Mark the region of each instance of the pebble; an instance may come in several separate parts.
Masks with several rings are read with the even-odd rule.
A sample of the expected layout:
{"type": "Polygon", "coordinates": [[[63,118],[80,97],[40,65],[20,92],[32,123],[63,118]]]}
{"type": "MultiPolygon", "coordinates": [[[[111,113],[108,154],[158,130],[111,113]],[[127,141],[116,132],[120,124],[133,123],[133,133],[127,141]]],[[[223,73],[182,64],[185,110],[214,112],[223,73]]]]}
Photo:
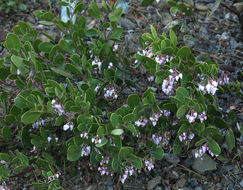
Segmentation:
{"type": "Polygon", "coordinates": [[[201,173],[203,173],[207,171],[215,170],[217,165],[217,164],[209,155],[205,154],[200,158],[194,158],[192,165],[192,168],[198,172],[201,173]]]}
{"type": "Polygon", "coordinates": [[[227,187],[229,190],[234,188],[234,184],[232,183],[230,183],[227,187]]]}
{"type": "Polygon", "coordinates": [[[191,179],[190,182],[192,188],[193,186],[193,188],[197,186],[198,184],[198,183],[195,179],[191,179]]]}
{"type": "Polygon", "coordinates": [[[148,180],[147,188],[148,190],[152,190],[153,189],[160,183],[161,183],[162,177],[160,176],[158,176],[154,178],[149,181],[148,180]]]}
{"type": "Polygon", "coordinates": [[[194,189],[197,190],[203,190],[201,186],[198,186],[194,189]]]}
{"type": "Polygon", "coordinates": [[[196,4],[195,8],[200,11],[208,11],[208,7],[205,6],[201,4],[196,4]]]}
{"type": "Polygon", "coordinates": [[[164,159],[168,162],[172,164],[176,164],[180,162],[180,160],[178,156],[173,154],[165,153],[164,154],[164,159]]]}
{"type": "Polygon", "coordinates": [[[182,178],[176,182],[176,186],[177,188],[181,188],[185,187],[186,181],[186,179],[184,178],[182,178]]]}
{"type": "Polygon", "coordinates": [[[240,183],[240,185],[243,189],[243,178],[240,183]]]}

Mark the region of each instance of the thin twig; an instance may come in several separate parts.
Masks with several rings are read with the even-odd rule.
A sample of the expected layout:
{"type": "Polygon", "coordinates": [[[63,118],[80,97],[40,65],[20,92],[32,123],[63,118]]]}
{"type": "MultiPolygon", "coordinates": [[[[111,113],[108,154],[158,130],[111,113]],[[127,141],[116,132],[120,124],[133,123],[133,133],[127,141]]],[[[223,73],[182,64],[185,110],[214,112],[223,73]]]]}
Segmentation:
{"type": "Polygon", "coordinates": [[[206,180],[208,179],[204,176],[203,176],[200,174],[190,169],[183,165],[179,164],[176,164],[179,166],[183,169],[189,172],[191,172],[198,176],[199,177],[204,178],[202,179],[206,180]]]}

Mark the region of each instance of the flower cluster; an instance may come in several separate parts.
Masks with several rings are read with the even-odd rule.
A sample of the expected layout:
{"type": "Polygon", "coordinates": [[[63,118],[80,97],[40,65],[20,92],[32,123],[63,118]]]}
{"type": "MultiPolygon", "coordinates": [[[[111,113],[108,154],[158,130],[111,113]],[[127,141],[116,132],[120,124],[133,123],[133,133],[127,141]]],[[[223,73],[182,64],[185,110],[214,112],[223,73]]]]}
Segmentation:
{"type": "Polygon", "coordinates": [[[110,160],[110,159],[107,155],[106,157],[102,157],[102,159],[100,163],[100,167],[99,165],[98,170],[99,171],[101,175],[109,175],[113,176],[113,172],[110,171],[107,166],[110,160]]]}
{"type": "Polygon", "coordinates": [[[88,133],[85,131],[83,131],[80,135],[81,138],[85,138],[88,139],[88,133]]]}
{"type": "Polygon", "coordinates": [[[154,167],[154,162],[152,158],[148,159],[145,159],[144,161],[145,167],[149,170],[147,171],[151,171],[154,167]]]}
{"type": "Polygon", "coordinates": [[[63,127],[63,130],[66,131],[69,129],[72,131],[73,129],[73,123],[71,122],[66,123],[63,127]]]}
{"type": "Polygon", "coordinates": [[[142,116],[139,120],[135,121],[135,123],[134,124],[139,127],[140,126],[144,127],[148,122],[148,119],[143,117],[142,116]]]}
{"type": "Polygon", "coordinates": [[[156,126],[158,120],[161,115],[162,114],[157,113],[153,113],[153,115],[149,118],[152,123],[153,126],[156,126]]]}
{"type": "Polygon", "coordinates": [[[86,156],[88,156],[89,155],[91,151],[91,147],[87,145],[83,144],[81,146],[81,157],[86,156]]]}
{"type": "Polygon", "coordinates": [[[101,67],[102,63],[98,57],[94,57],[96,58],[92,61],[92,66],[96,66],[97,65],[99,70],[101,70],[101,67]]]}
{"type": "MultiPolygon", "coordinates": [[[[49,143],[52,139],[53,138],[49,136],[48,138],[47,136],[47,140],[49,143]]],[[[55,137],[56,143],[58,141],[58,137],[55,137]]]]}
{"type": "Polygon", "coordinates": [[[117,91],[116,91],[114,87],[109,87],[111,88],[104,88],[105,94],[104,92],[104,97],[107,98],[111,98],[112,96],[113,99],[117,99],[118,97],[117,91]]]}
{"type": "Polygon", "coordinates": [[[229,79],[228,75],[222,72],[221,76],[219,80],[219,84],[222,85],[228,84],[229,83],[229,79]]]}
{"type": "Polygon", "coordinates": [[[109,69],[113,67],[113,63],[111,61],[108,65],[108,69],[109,69]]]}
{"type": "Polygon", "coordinates": [[[162,115],[166,117],[169,117],[171,114],[171,112],[167,110],[161,110],[162,115]]]}
{"type": "Polygon", "coordinates": [[[49,183],[52,181],[56,179],[58,179],[61,174],[59,171],[57,172],[53,175],[48,176],[48,179],[49,183]]]}
{"type": "Polygon", "coordinates": [[[212,157],[215,156],[217,157],[219,155],[216,155],[213,153],[212,152],[207,145],[207,143],[206,143],[203,145],[197,150],[196,151],[194,155],[196,159],[197,158],[202,157],[205,152],[206,154],[207,150],[208,152],[212,157]]]}
{"type": "Polygon", "coordinates": [[[117,43],[114,43],[113,47],[113,51],[116,52],[117,51],[119,46],[118,45],[117,43]]]}
{"type": "Polygon", "coordinates": [[[171,59],[170,60],[168,55],[162,56],[164,55],[158,55],[155,57],[155,61],[161,65],[163,65],[165,63],[169,62],[171,59]]]}
{"type": "Polygon", "coordinates": [[[217,89],[218,83],[216,80],[209,79],[208,82],[208,84],[205,84],[202,82],[198,84],[198,90],[202,91],[205,95],[206,93],[214,95],[216,92],[218,88],[217,89]]]}
{"type": "Polygon", "coordinates": [[[151,47],[149,46],[143,50],[142,53],[138,51],[137,53],[140,55],[142,55],[150,58],[153,57],[154,53],[152,51],[151,47]]]}
{"type": "Polygon", "coordinates": [[[121,178],[120,180],[124,185],[124,183],[128,176],[132,176],[134,174],[134,170],[135,171],[133,166],[127,166],[125,169],[124,173],[121,178]]]}
{"type": "Polygon", "coordinates": [[[10,190],[10,188],[5,185],[1,186],[0,185],[0,190],[10,190]]]}
{"type": "Polygon", "coordinates": [[[39,126],[43,126],[45,124],[45,120],[42,119],[42,120],[37,121],[32,124],[32,128],[36,129],[35,128],[37,129],[39,126]]]}
{"type": "Polygon", "coordinates": [[[175,70],[177,69],[171,69],[169,70],[171,74],[171,75],[168,76],[167,79],[164,80],[162,84],[162,91],[167,95],[169,95],[171,92],[173,88],[174,83],[180,79],[182,79],[182,74],[177,71],[175,70]]]}
{"type": "Polygon", "coordinates": [[[206,112],[204,110],[202,113],[198,115],[198,119],[199,118],[201,123],[205,120],[207,119],[206,112]]]}
{"type": "Polygon", "coordinates": [[[58,104],[56,100],[53,99],[51,103],[54,110],[60,115],[64,114],[65,112],[63,108],[63,105],[62,104],[58,104]]]}
{"type": "Polygon", "coordinates": [[[207,119],[206,112],[204,111],[200,114],[199,114],[195,111],[191,111],[191,113],[190,114],[186,114],[186,118],[189,122],[190,123],[194,123],[196,118],[199,118],[201,123],[207,119]]]}
{"type": "Polygon", "coordinates": [[[153,75],[149,75],[147,78],[149,82],[155,81],[154,80],[154,76],[153,75]]]}
{"type": "Polygon", "coordinates": [[[190,141],[194,138],[195,134],[193,133],[187,134],[189,133],[184,132],[180,135],[178,136],[180,137],[178,137],[181,142],[183,141],[187,141],[185,140],[190,141]]]}
{"type": "Polygon", "coordinates": [[[189,122],[190,123],[194,123],[196,118],[197,118],[198,114],[197,112],[193,111],[191,111],[191,114],[186,114],[186,118],[189,122]]]}
{"type": "Polygon", "coordinates": [[[97,134],[95,138],[94,136],[91,140],[91,142],[96,144],[100,144],[102,140],[101,139],[97,134]]]}
{"type": "Polygon", "coordinates": [[[162,142],[163,137],[156,134],[153,134],[152,137],[153,142],[158,145],[159,143],[160,145],[161,140],[162,142]]]}

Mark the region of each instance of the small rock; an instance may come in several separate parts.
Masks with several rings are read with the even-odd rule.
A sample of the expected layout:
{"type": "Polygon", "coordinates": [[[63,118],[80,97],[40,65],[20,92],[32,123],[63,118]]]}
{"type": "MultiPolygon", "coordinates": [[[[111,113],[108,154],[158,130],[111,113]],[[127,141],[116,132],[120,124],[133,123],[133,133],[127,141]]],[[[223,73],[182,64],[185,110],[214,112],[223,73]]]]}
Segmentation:
{"type": "Polygon", "coordinates": [[[198,186],[194,189],[197,190],[202,190],[202,187],[200,186],[198,186]]]}
{"type": "Polygon", "coordinates": [[[161,13],[162,19],[162,25],[166,26],[168,24],[172,22],[173,20],[171,16],[168,12],[163,12],[161,13]]]}
{"type": "Polygon", "coordinates": [[[243,178],[240,183],[240,185],[243,189],[243,178]]]}
{"type": "Polygon", "coordinates": [[[97,188],[97,186],[91,185],[86,188],[84,189],[87,190],[96,190],[97,188]]]}
{"type": "Polygon", "coordinates": [[[178,156],[173,154],[165,153],[164,152],[164,157],[166,160],[168,162],[172,164],[176,164],[180,162],[180,160],[178,156]]]}
{"type": "Polygon", "coordinates": [[[202,157],[198,158],[194,158],[192,165],[192,168],[198,172],[201,173],[203,173],[207,171],[215,170],[217,165],[217,164],[214,160],[213,161],[211,157],[206,154],[205,153],[202,157]]]}
{"type": "Polygon", "coordinates": [[[199,32],[199,37],[204,40],[209,40],[209,37],[208,32],[206,28],[207,27],[201,26],[199,32]]]}
{"type": "Polygon", "coordinates": [[[241,2],[237,2],[239,3],[236,3],[233,5],[234,7],[237,11],[237,12],[241,13],[239,12],[243,11],[243,3],[241,2]]]}
{"type": "Polygon", "coordinates": [[[231,183],[227,186],[228,190],[229,190],[234,188],[234,184],[232,183],[231,183]]]}
{"type": "Polygon", "coordinates": [[[165,9],[169,9],[170,7],[169,3],[168,5],[168,0],[160,0],[158,4],[156,5],[158,8],[165,9]]]}
{"type": "Polygon", "coordinates": [[[158,186],[154,189],[157,190],[163,190],[162,187],[158,186]]]}
{"type": "Polygon", "coordinates": [[[179,178],[179,174],[175,171],[173,171],[169,173],[169,178],[174,179],[178,179],[179,178]]]}
{"type": "Polygon", "coordinates": [[[202,4],[196,3],[195,8],[200,11],[208,11],[208,7],[207,7],[202,4]]]}
{"type": "Polygon", "coordinates": [[[198,183],[195,179],[193,179],[190,181],[191,187],[195,188],[193,187],[195,187],[199,184],[198,183]]]}
{"type": "Polygon", "coordinates": [[[130,19],[124,18],[122,18],[118,20],[117,23],[118,25],[122,25],[121,26],[130,30],[133,29],[135,29],[136,25],[137,24],[133,23],[130,19]]]}
{"type": "Polygon", "coordinates": [[[123,9],[123,14],[126,14],[128,12],[129,8],[129,4],[128,3],[123,1],[124,0],[119,0],[117,3],[116,9],[117,8],[122,7],[123,9]]]}
{"type": "Polygon", "coordinates": [[[162,177],[160,176],[158,176],[152,179],[153,180],[148,181],[147,188],[148,190],[152,190],[154,188],[160,183],[161,183],[162,177]]]}
{"type": "Polygon", "coordinates": [[[220,38],[220,39],[224,40],[228,40],[230,38],[230,34],[227,32],[223,32],[220,38]]]}
{"type": "Polygon", "coordinates": [[[182,178],[176,182],[176,186],[177,188],[181,188],[185,187],[186,181],[186,179],[184,178],[182,178]]]}
{"type": "Polygon", "coordinates": [[[217,183],[216,185],[220,190],[222,188],[222,184],[221,183],[217,183]]]}

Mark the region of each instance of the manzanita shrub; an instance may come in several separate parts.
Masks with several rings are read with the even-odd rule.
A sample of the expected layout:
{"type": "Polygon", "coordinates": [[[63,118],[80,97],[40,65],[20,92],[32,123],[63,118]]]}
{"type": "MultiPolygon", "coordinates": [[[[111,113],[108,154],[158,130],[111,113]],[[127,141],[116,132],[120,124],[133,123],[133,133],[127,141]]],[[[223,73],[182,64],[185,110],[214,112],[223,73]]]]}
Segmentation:
{"type": "Polygon", "coordinates": [[[154,167],[154,162],[163,158],[164,150],[178,154],[182,152],[189,155],[192,149],[196,149],[194,157],[201,157],[205,152],[214,157],[220,158],[221,149],[219,143],[226,141],[229,149],[233,149],[235,145],[234,134],[223,119],[215,95],[218,91],[222,91],[221,85],[226,85],[230,79],[223,73],[218,74],[218,64],[211,61],[197,62],[189,47],[177,45],[177,37],[172,30],[159,36],[152,25],[151,34],[145,33],[139,39],[142,48],[134,52],[122,54],[120,46],[122,35],[122,28],[115,23],[122,16],[122,8],[105,2],[99,7],[95,2],[91,2],[87,11],[97,24],[92,28],[86,20],[84,2],[78,1],[74,7],[70,6],[73,0],[60,1],[59,6],[65,6],[67,10],[69,21],[65,23],[50,12],[44,11],[35,11],[35,15],[41,24],[48,25],[55,25],[63,36],[57,41],[44,31],[43,33],[49,40],[44,42],[39,38],[39,34],[28,23],[21,21],[13,28],[13,33],[9,33],[4,44],[9,53],[0,61],[0,80],[4,90],[1,94],[0,99],[3,106],[4,118],[1,122],[0,180],[4,181],[30,171],[34,171],[42,176],[33,184],[36,189],[62,189],[58,177],[65,171],[72,173],[80,161],[85,161],[89,167],[103,175],[110,175],[119,174],[119,179],[123,184],[127,177],[142,171],[151,171],[154,167]],[[145,82],[158,88],[148,88],[142,94],[130,93],[126,89],[137,87],[133,80],[140,78],[145,82]],[[13,100],[9,100],[9,93],[13,88],[17,95],[13,100]]]}

